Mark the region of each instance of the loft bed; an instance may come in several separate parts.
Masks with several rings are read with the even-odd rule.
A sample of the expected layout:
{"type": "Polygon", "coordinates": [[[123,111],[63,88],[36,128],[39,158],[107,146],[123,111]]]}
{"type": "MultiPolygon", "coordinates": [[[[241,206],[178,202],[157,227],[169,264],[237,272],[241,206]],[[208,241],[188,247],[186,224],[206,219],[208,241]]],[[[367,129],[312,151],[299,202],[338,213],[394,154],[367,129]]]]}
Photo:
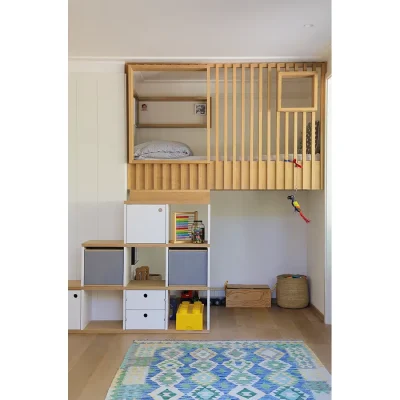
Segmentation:
{"type": "Polygon", "coordinates": [[[149,191],[265,190],[321,190],[324,186],[325,75],[326,63],[306,63],[209,64],[127,64],[128,86],[128,187],[132,199],[138,192],[149,191]],[[158,79],[163,74],[172,73],[172,80],[158,79]],[[194,105],[199,106],[199,113],[190,111],[194,105]],[[184,73],[193,74],[194,78],[186,79],[184,73]],[[147,73],[150,79],[142,79],[147,73]]]}

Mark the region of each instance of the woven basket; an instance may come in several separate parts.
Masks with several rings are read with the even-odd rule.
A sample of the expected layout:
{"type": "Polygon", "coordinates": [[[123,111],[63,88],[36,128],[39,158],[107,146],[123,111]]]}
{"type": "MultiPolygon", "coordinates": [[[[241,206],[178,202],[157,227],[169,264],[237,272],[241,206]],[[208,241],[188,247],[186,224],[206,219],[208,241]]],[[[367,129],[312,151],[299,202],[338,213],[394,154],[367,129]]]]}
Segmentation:
{"type": "Polygon", "coordinates": [[[294,275],[299,278],[293,278],[291,274],[285,274],[277,276],[276,294],[278,307],[287,308],[304,308],[308,306],[309,302],[309,296],[308,281],[306,275],[294,275]]]}

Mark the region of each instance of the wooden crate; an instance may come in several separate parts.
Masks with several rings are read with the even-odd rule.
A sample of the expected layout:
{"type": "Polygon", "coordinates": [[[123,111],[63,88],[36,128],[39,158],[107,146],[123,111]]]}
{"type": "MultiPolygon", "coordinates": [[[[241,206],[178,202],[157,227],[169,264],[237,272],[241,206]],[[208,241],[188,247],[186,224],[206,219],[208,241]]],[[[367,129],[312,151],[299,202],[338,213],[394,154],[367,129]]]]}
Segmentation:
{"type": "Polygon", "coordinates": [[[271,290],[268,285],[242,285],[228,284],[227,281],[225,285],[226,303],[226,307],[249,308],[258,308],[271,307],[271,290]]]}

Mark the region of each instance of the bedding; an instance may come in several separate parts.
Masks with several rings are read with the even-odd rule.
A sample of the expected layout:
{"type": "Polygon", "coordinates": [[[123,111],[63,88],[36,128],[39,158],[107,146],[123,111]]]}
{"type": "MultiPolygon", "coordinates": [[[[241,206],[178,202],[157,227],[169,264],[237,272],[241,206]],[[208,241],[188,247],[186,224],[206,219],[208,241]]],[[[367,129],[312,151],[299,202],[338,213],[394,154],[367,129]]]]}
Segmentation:
{"type": "MultiPolygon", "coordinates": [[[[186,161],[203,161],[207,160],[207,156],[186,156],[184,157],[179,157],[179,160],[186,161]]],[[[298,154],[296,160],[301,162],[303,158],[302,154],[298,154]]],[[[279,160],[284,162],[285,158],[284,154],[280,154],[279,160]]],[[[311,162],[311,154],[306,154],[306,160],[311,162]]],[[[320,161],[320,154],[315,154],[315,161],[320,161]]],[[[288,154],[288,159],[293,162],[293,154],[288,154]]],[[[262,161],[267,161],[267,155],[262,155],[262,161]]],[[[271,154],[271,161],[276,161],[276,156],[271,154]]],[[[214,156],[210,156],[211,161],[215,161],[216,157],[214,156]]],[[[227,161],[232,161],[234,157],[229,156],[227,161]]],[[[223,161],[223,156],[219,156],[219,161],[223,161]]],[[[241,161],[241,157],[236,157],[236,161],[241,161]]],[[[245,161],[249,161],[249,157],[245,157],[245,161]]],[[[254,157],[254,161],[258,161],[258,157],[254,157]]],[[[157,158],[150,158],[156,160],[157,158]]],[[[146,157],[141,159],[147,159],[146,157]]],[[[158,158],[159,160],[163,158],[158,158]]]]}
{"type": "Polygon", "coordinates": [[[189,146],[183,143],[174,141],[163,141],[159,140],[157,141],[151,141],[136,145],[134,148],[134,158],[139,160],[144,159],[181,159],[185,157],[193,156],[193,153],[189,146]]]}

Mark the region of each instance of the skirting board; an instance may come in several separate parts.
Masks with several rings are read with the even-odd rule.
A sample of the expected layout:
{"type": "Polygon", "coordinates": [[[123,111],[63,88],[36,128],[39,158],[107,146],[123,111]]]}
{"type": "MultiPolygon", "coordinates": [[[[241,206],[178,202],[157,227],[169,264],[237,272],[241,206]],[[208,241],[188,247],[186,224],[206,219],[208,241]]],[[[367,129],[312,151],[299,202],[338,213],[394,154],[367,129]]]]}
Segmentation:
{"type": "MultiPolygon", "coordinates": [[[[319,311],[311,302],[308,307],[320,321],[324,323],[324,314],[319,311]]],[[[271,303],[276,305],[277,304],[277,300],[276,297],[271,299],[271,303]]]]}
{"type": "Polygon", "coordinates": [[[319,311],[314,305],[310,303],[309,308],[310,306],[311,311],[324,323],[325,322],[324,319],[324,314],[319,311]]]}

